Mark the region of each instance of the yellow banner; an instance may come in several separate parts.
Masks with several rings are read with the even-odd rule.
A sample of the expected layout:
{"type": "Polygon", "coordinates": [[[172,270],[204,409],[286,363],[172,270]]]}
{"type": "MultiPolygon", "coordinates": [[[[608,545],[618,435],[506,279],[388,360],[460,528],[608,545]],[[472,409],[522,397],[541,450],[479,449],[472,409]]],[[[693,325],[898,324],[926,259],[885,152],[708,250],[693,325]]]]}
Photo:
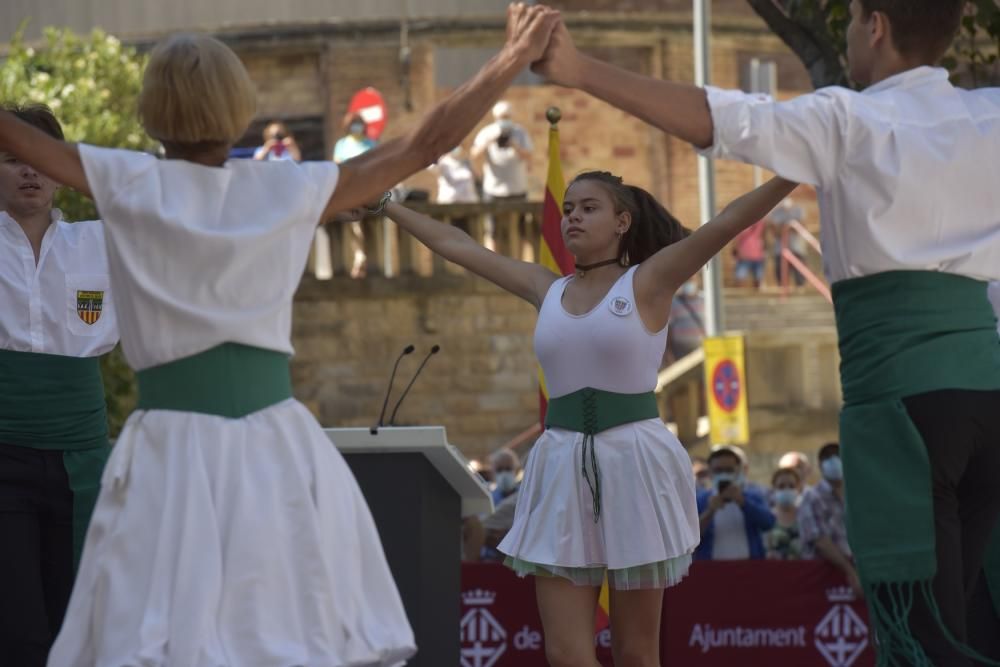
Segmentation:
{"type": "Polygon", "coordinates": [[[704,367],[711,441],[715,444],[726,444],[743,445],[749,442],[749,426],[746,379],[744,357],[744,340],[742,336],[722,336],[704,339],[704,367]]]}

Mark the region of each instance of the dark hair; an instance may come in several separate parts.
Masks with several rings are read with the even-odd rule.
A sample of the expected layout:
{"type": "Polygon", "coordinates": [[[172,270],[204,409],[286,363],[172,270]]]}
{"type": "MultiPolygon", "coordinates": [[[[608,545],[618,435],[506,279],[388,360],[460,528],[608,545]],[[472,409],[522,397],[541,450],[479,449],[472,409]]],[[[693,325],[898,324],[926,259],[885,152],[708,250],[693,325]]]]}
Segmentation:
{"type": "Polygon", "coordinates": [[[834,455],[839,455],[839,451],[840,447],[838,442],[830,442],[823,445],[820,449],[818,455],[818,460],[822,461],[834,455]]]}
{"type": "Polygon", "coordinates": [[[628,211],[631,216],[631,225],[622,237],[618,257],[620,263],[624,266],[638,264],[651,256],[661,249],[687,237],[691,233],[649,193],[640,187],[624,184],[621,178],[608,172],[598,171],[588,171],[580,174],[574,178],[570,185],[580,181],[594,181],[600,183],[610,193],[616,214],[628,211]]]}
{"type": "Polygon", "coordinates": [[[892,27],[893,46],[903,55],[909,57],[919,57],[929,64],[937,61],[949,48],[959,28],[966,0],[859,0],[863,14],[867,18],[874,12],[884,13],[888,18],[892,27]]]}
{"type": "Polygon", "coordinates": [[[734,450],[723,448],[722,449],[718,449],[710,453],[707,460],[708,464],[709,464],[716,459],[723,457],[729,457],[736,461],[738,466],[744,464],[741,458],[734,450]]]}
{"type": "Polygon", "coordinates": [[[63,130],[60,124],[49,107],[42,104],[33,104],[29,105],[4,105],[3,110],[8,111],[16,117],[34,127],[59,140],[64,140],[63,130]]]}
{"type": "Polygon", "coordinates": [[[795,478],[796,485],[801,484],[802,481],[799,472],[793,468],[779,468],[774,471],[771,480],[771,485],[774,486],[781,475],[789,475],[795,478]]]}

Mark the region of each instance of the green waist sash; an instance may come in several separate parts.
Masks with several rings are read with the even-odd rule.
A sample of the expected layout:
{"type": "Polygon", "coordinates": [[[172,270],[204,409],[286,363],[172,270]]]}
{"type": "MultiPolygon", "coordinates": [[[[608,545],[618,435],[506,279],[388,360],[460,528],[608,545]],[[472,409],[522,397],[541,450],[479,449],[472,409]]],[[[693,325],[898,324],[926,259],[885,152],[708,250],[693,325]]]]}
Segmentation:
{"type": "Polygon", "coordinates": [[[43,449],[80,450],[108,445],[108,432],[104,392],[99,357],[77,357],[5,350],[0,350],[0,443],[43,449]]]}
{"type": "Polygon", "coordinates": [[[622,394],[590,388],[585,388],[569,394],[549,400],[545,422],[547,428],[556,427],[585,434],[582,451],[581,472],[587,482],[593,499],[594,521],[599,521],[601,510],[601,482],[595,447],[595,434],[625,424],[660,417],[654,393],[622,394]],[[588,449],[593,478],[588,470],[588,449]]]}
{"type": "Polygon", "coordinates": [[[197,354],[137,372],[139,392],[137,410],[169,410],[209,414],[233,419],[242,417],[292,397],[288,354],[235,343],[225,343],[197,354]]]}
{"type": "MultiPolygon", "coordinates": [[[[1000,341],[986,283],[946,273],[899,271],[837,282],[832,288],[839,340],[844,405],[840,418],[841,447],[846,487],[848,536],[863,584],[879,643],[879,665],[890,664],[900,658],[912,665],[930,665],[920,646],[911,635],[907,621],[910,600],[919,592],[936,609],[930,586],[937,569],[931,468],[923,439],[907,413],[902,398],[938,390],[1000,390],[1000,341]]],[[[1000,572],[1000,562],[989,562],[986,569],[1000,572]]]]}

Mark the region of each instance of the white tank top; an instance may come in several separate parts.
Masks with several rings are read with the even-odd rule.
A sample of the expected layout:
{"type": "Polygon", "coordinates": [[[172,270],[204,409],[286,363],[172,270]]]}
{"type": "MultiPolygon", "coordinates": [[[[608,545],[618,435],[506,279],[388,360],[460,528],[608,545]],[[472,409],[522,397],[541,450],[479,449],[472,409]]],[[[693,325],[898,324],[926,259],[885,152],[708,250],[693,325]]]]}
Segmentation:
{"type": "Polygon", "coordinates": [[[560,397],[587,387],[619,393],[635,394],[654,390],[667,339],[667,326],[654,334],[647,330],[638,313],[634,294],[633,283],[636,267],[632,267],[618,279],[598,305],[585,315],[571,315],[562,305],[563,293],[572,276],[563,277],[552,284],[541,306],[534,336],[535,352],[544,373],[550,398],[560,397]]]}

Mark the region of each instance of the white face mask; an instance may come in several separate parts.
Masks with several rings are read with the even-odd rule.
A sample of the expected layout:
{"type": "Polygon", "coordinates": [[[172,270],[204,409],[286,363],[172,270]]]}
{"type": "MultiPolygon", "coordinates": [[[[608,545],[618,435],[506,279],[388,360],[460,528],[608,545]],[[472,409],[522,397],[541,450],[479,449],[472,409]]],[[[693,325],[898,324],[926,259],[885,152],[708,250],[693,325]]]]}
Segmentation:
{"type": "Polygon", "coordinates": [[[504,493],[508,493],[514,490],[517,484],[515,472],[510,471],[502,471],[495,474],[497,488],[504,493]]]}
{"type": "Polygon", "coordinates": [[[779,489],[774,491],[774,500],[776,505],[783,507],[794,507],[797,501],[798,493],[793,489],[779,489]]]}
{"type": "Polygon", "coordinates": [[[820,465],[823,476],[826,480],[831,482],[843,480],[843,468],[841,458],[836,455],[823,460],[820,465]]]}

